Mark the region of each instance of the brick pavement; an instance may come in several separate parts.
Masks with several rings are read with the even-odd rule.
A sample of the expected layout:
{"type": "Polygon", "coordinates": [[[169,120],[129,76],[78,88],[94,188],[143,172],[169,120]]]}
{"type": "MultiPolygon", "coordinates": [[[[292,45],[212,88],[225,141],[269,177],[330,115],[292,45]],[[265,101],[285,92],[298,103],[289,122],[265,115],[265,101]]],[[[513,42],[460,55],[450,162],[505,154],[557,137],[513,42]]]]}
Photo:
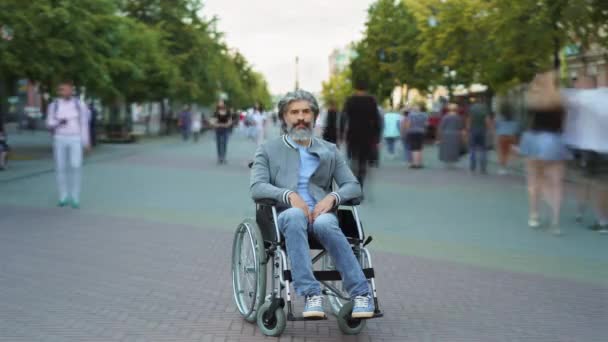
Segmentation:
{"type": "MultiPolygon", "coordinates": [[[[124,219],[51,209],[28,209],[3,205],[0,209],[0,284],[0,341],[242,341],[265,340],[256,327],[243,321],[235,310],[230,283],[230,260],[231,234],[214,228],[185,225],[166,225],[142,220],[124,219]]],[[[608,331],[605,320],[608,315],[608,287],[533,275],[498,271],[448,262],[377,252],[374,256],[377,269],[379,290],[386,317],[370,322],[365,332],[357,338],[341,336],[334,319],[324,322],[289,323],[281,341],[589,341],[605,341],[608,331]]]]}

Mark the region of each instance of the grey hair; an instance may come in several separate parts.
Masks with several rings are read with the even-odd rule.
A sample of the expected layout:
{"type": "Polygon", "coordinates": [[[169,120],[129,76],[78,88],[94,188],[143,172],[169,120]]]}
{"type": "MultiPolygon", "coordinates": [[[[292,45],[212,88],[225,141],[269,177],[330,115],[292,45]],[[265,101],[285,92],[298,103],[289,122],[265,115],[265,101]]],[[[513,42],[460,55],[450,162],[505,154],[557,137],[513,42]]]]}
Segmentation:
{"type": "Polygon", "coordinates": [[[283,120],[283,116],[287,110],[289,105],[293,102],[303,100],[308,102],[314,114],[316,119],[319,113],[319,107],[318,103],[313,94],[307,91],[303,90],[296,90],[286,94],[278,103],[278,114],[282,121],[283,120]]]}
{"type": "Polygon", "coordinates": [[[318,103],[313,94],[307,91],[299,89],[294,91],[289,92],[279,101],[278,106],[278,116],[282,123],[281,127],[283,132],[283,133],[287,133],[287,125],[285,121],[283,116],[292,102],[299,101],[303,100],[308,102],[314,114],[313,127],[319,113],[319,107],[318,103]]]}

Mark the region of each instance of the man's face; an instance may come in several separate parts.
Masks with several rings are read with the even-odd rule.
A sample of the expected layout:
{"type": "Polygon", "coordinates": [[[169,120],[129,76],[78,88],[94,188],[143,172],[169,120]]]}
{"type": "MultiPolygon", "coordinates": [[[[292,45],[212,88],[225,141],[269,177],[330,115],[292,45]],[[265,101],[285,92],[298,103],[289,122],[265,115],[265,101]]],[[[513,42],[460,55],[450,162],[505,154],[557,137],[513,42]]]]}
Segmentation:
{"type": "Polygon", "coordinates": [[[60,84],[59,87],[58,91],[60,96],[63,98],[68,98],[72,96],[73,92],[73,87],[69,84],[60,84]]]}
{"type": "Polygon", "coordinates": [[[287,126],[287,132],[294,140],[303,140],[310,139],[313,133],[314,117],[314,113],[308,101],[301,100],[290,103],[284,115],[284,119],[287,126]]]}

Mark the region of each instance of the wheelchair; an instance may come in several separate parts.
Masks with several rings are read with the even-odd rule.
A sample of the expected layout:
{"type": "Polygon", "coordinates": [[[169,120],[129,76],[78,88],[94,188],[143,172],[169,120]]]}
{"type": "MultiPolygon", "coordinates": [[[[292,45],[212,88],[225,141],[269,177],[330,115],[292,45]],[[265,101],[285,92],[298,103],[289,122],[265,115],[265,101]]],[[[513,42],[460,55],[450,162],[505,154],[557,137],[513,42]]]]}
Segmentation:
{"type": "MultiPolygon", "coordinates": [[[[324,320],[328,318],[312,318],[296,317],[293,312],[292,295],[290,284],[292,280],[284,239],[278,228],[277,202],[271,200],[258,200],[256,204],[256,219],[246,219],[240,223],[235,232],[232,250],[232,278],[234,299],[239,312],[247,322],[256,323],[263,334],[269,336],[280,336],[284,330],[288,321],[324,320]],[[270,289],[266,292],[268,281],[270,289]],[[270,269],[269,280],[267,273],[270,269]]],[[[340,330],[347,335],[355,335],[361,332],[366,324],[366,319],[355,319],[351,317],[353,303],[342,286],[341,277],[327,252],[314,236],[309,234],[309,246],[315,255],[312,259],[314,277],[321,283],[323,293],[326,297],[332,314],[336,317],[340,330]]],[[[373,318],[382,317],[377,296],[374,271],[370,253],[366,247],[372,240],[371,236],[365,237],[357,209],[358,201],[351,201],[340,206],[336,212],[340,226],[350,244],[368,282],[375,307],[373,318]]]]}

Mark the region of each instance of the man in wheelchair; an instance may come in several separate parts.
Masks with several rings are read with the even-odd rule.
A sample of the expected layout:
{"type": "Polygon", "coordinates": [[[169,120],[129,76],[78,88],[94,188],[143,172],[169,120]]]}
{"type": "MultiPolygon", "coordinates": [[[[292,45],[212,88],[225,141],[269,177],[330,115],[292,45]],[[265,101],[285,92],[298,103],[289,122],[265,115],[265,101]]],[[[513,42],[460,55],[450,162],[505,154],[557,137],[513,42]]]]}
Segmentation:
{"type": "Polygon", "coordinates": [[[309,253],[308,234],[312,234],[330,255],[342,277],[344,286],[354,303],[352,318],[369,318],[374,316],[374,305],[366,278],[344,234],[339,226],[336,211],[340,204],[361,197],[361,186],[348,166],[342,154],[335,145],[313,136],[313,127],[319,113],[318,103],[311,93],[301,90],[297,90],[286,95],[278,104],[279,115],[285,135],[269,140],[257,149],[252,167],[251,180],[251,193],[254,200],[271,199],[276,201],[281,211],[278,217],[278,226],[285,239],[287,252],[291,264],[294,287],[298,295],[305,298],[304,318],[321,318],[325,316],[320,283],[314,278],[312,263],[309,253]],[[338,190],[331,192],[333,180],[337,184],[338,190]]]}

